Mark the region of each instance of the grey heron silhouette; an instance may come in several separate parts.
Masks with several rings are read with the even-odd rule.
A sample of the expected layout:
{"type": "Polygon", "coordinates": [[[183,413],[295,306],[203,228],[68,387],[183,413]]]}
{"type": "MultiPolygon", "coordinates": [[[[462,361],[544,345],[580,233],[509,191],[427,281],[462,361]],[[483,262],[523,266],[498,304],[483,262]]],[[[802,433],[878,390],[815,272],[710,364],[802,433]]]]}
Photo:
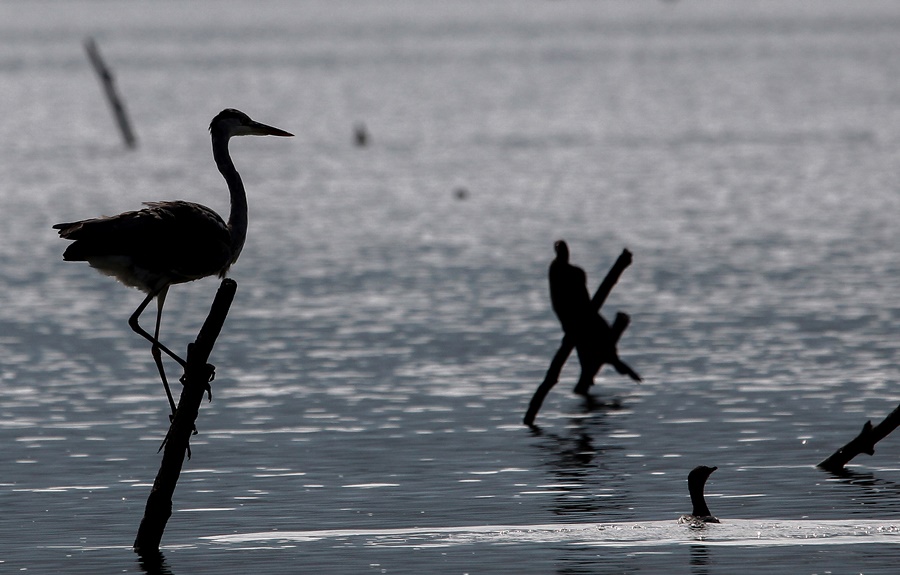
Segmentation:
{"type": "Polygon", "coordinates": [[[581,374],[574,392],[583,395],[587,395],[597,373],[604,363],[612,365],[620,374],[627,375],[639,383],[642,379],[634,370],[620,359],[616,347],[616,340],[608,323],[592,306],[586,283],[586,275],[583,269],[569,263],[569,250],[565,240],[557,240],[554,245],[556,257],[551,263],[548,273],[552,308],[559,319],[565,334],[573,338],[581,367],[581,374]]]}
{"type": "Polygon", "coordinates": [[[228,187],[230,194],[230,215],[227,223],[212,209],[196,203],[181,200],[144,203],[145,208],[120,214],[53,225],[61,238],[74,241],[64,252],[63,259],[67,261],[85,261],[100,272],[114,277],[123,284],[143,290],[147,295],[128,320],[131,329],[152,343],[151,350],[173,414],[176,408],[163,366],[161,352],[165,353],[185,368],[186,362],[159,341],[162,311],[170,285],[188,282],[214,275],[224,277],[231,265],[238,259],[245,241],[248,223],[248,208],[244,185],[229,154],[228,145],[230,137],[250,135],[293,136],[289,132],[254,121],[244,113],[234,109],[225,109],[213,118],[209,126],[214,160],[228,187]],[[155,297],[157,301],[157,314],[154,335],[149,333],[138,324],[139,317],[155,297]]]}

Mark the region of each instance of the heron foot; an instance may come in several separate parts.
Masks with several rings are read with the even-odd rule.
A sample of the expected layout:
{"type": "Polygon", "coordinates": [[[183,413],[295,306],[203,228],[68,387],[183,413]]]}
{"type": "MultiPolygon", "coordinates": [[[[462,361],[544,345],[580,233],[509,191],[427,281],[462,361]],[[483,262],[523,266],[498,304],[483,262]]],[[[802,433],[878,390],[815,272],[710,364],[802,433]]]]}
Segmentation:
{"type": "MultiPolygon", "coordinates": [[[[157,453],[160,453],[166,445],[168,441],[169,435],[171,431],[171,425],[169,431],[158,449],[157,453]]],[[[191,449],[188,444],[186,447],[186,454],[188,459],[190,460],[192,455],[191,449]]],[[[195,426],[192,435],[196,435],[198,433],[195,426]]]]}
{"type": "MultiPolygon", "coordinates": [[[[203,368],[203,373],[198,377],[202,378],[204,390],[208,397],[208,401],[212,401],[212,392],[210,383],[215,380],[215,366],[208,363],[203,368]]],[[[187,383],[188,377],[187,371],[179,380],[184,385],[187,383]]]]}
{"type": "Polygon", "coordinates": [[[215,378],[215,366],[211,364],[207,364],[206,367],[209,374],[209,378],[204,387],[208,397],[208,401],[211,402],[212,400],[212,394],[211,383],[215,378]]]}
{"type": "MultiPolygon", "coordinates": [[[[175,415],[176,414],[169,414],[170,428],[172,423],[174,423],[175,415]]],[[[196,425],[194,425],[192,431],[192,435],[198,435],[198,431],[196,427],[196,425]]],[[[162,449],[165,444],[165,439],[160,447],[160,451],[162,449]]]]}

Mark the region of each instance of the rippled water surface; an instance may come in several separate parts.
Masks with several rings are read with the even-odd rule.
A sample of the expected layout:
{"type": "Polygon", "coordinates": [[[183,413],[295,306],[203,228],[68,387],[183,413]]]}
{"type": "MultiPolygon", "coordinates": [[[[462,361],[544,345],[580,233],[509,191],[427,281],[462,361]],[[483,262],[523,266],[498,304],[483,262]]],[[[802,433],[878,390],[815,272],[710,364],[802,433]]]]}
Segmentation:
{"type": "MultiPolygon", "coordinates": [[[[185,573],[722,573],[893,573],[900,558],[900,440],[890,436],[838,478],[814,467],[872,419],[878,421],[898,405],[900,246],[900,6],[892,2],[563,2],[116,2],[87,0],[0,3],[0,218],[0,506],[0,573],[140,573],[144,568],[130,549],[159,463],[168,410],[147,345],[125,323],[143,296],[79,264],[63,262],[53,223],[130,210],[147,200],[190,199],[227,213],[227,194],[211,158],[206,124],[219,109],[233,107],[296,134],[296,138],[241,138],[230,147],[249,193],[249,239],[232,273],[239,291],[211,359],[217,367],[213,401],[203,406],[163,543],[164,570],[185,573]],[[561,339],[549,302],[545,273],[557,238],[565,238],[594,289],[624,247],[635,257],[602,311],[632,315],[619,352],[646,380],[639,387],[604,367],[590,404],[570,393],[579,372],[572,361],[530,430],[521,418],[561,339]],[[134,152],[124,150],[80,43],[92,34],[115,72],[141,143],[134,152]],[[696,531],[673,522],[689,508],[685,476],[697,464],[718,466],[707,487],[708,504],[724,523],[696,531]],[[356,148],[351,129],[365,121],[372,144],[356,148]]],[[[218,284],[211,278],[171,289],[163,324],[163,341],[178,351],[196,336],[218,284]]]]}

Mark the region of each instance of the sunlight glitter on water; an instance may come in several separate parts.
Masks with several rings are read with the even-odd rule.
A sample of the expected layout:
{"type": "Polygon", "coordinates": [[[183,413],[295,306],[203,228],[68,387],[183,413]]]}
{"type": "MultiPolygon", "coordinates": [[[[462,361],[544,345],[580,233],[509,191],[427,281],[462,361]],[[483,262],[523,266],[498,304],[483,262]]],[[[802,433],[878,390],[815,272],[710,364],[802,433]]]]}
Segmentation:
{"type": "MultiPolygon", "coordinates": [[[[896,185],[897,7],[878,0],[860,8],[842,3],[603,3],[492,2],[398,3],[192,3],[161,10],[84,0],[72,5],[40,1],[4,6],[0,92],[12,113],[0,124],[3,174],[0,274],[0,429],[6,436],[3,539],[17,540],[10,570],[98,573],[135,570],[129,549],[106,544],[129,539],[156,469],[168,411],[147,345],[125,323],[142,296],[59,256],[65,247],[50,224],[137,208],[143,200],[184,197],[227,212],[227,194],[209,155],[208,120],[221,106],[237,106],[298,134],[290,143],[242,139],[232,150],[250,196],[251,228],[242,258],[230,271],[241,286],[213,356],[215,401],[204,404],[175,509],[190,509],[168,534],[177,572],[201,572],[207,559],[189,534],[291,532],[298,524],[341,534],[322,543],[223,543],[222,570],[280,573],[297,567],[297,555],[227,553],[238,548],[294,550],[337,573],[360,573],[373,564],[392,573],[502,571],[512,564],[533,565],[533,572],[625,572],[728,565],[722,554],[678,553],[692,535],[652,521],[687,511],[686,472],[700,462],[719,466],[708,493],[718,515],[752,517],[704,534],[734,549],[734,559],[759,531],[818,533],[815,541],[855,543],[825,556],[848,572],[897,561],[887,545],[870,554],[867,537],[892,541],[893,535],[858,535],[845,525],[816,522],[856,517],[888,525],[899,513],[895,442],[886,441],[840,478],[811,466],[900,400],[893,392],[898,352],[896,185]],[[570,394],[578,369],[572,358],[530,430],[521,416],[562,336],[547,297],[547,266],[562,236],[594,288],[624,245],[636,256],[603,309],[632,314],[618,351],[646,378],[639,387],[604,367],[590,403],[570,394]],[[102,39],[142,135],[139,150],[122,152],[79,48],[86,33],[102,39]],[[374,143],[362,151],[349,142],[349,123],[365,118],[374,143]],[[442,549],[409,565],[408,547],[391,537],[442,549]],[[74,565],[56,554],[60,545],[99,551],[74,565]],[[85,486],[107,483],[89,503],[98,520],[85,532],[85,486]],[[593,551],[599,532],[625,551],[593,551]],[[767,529],[764,517],[812,523],[767,529]],[[475,525],[429,536],[422,525],[453,527],[475,525]]],[[[217,283],[211,279],[173,287],[166,304],[162,338],[181,351],[198,329],[217,283]]],[[[792,573],[810,564],[790,544],[788,554],[756,547],[761,571],[792,573]]]]}
{"type": "Polygon", "coordinates": [[[671,522],[529,525],[488,525],[465,527],[436,527],[432,528],[299,531],[286,531],[208,536],[199,539],[214,545],[238,546],[252,542],[270,542],[274,544],[315,542],[325,540],[341,540],[345,545],[358,546],[418,547],[427,545],[449,547],[477,544],[522,545],[545,542],[596,547],[651,547],[702,543],[706,545],[729,546],[783,545],[790,546],[867,543],[896,544],[900,541],[900,527],[892,523],[873,520],[861,522],[763,521],[734,519],[727,523],[707,525],[705,529],[697,529],[671,522]]]}

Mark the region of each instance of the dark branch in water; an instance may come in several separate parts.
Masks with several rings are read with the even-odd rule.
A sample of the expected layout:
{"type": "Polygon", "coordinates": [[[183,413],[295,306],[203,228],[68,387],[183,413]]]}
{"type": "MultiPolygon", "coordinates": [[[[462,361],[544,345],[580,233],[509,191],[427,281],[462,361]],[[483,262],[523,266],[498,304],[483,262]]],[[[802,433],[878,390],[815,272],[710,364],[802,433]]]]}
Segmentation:
{"type": "MultiPolygon", "coordinates": [[[[563,340],[551,363],[543,381],[533,395],[528,409],[523,419],[525,425],[532,426],[539,410],[546,396],[558,381],[564,365],[575,346],[574,338],[567,335],[563,340]]],[[[629,250],[624,249],[603,280],[591,300],[592,313],[598,313],[604,303],[623,272],[632,262],[632,255],[629,250]]],[[[618,341],[630,321],[628,316],[623,313],[618,313],[611,328],[613,345],[618,341]]]]}
{"type": "Polygon", "coordinates": [[[165,526],[172,513],[172,498],[185,458],[189,453],[189,443],[204,395],[210,393],[210,385],[214,372],[214,367],[207,363],[216,340],[222,328],[237,288],[235,280],[227,278],[222,281],[210,311],[194,343],[188,345],[187,365],[182,381],[183,387],[176,412],[166,437],[161,465],[148,498],[144,514],[133,547],[141,555],[158,553],[165,526]]]}
{"type": "Polygon", "coordinates": [[[875,451],[874,446],[900,425],[900,406],[897,406],[879,425],[873,426],[871,421],[867,421],[858,435],[837,451],[816,466],[822,469],[833,472],[840,472],[848,462],[861,453],[873,455],[875,451]]]}

